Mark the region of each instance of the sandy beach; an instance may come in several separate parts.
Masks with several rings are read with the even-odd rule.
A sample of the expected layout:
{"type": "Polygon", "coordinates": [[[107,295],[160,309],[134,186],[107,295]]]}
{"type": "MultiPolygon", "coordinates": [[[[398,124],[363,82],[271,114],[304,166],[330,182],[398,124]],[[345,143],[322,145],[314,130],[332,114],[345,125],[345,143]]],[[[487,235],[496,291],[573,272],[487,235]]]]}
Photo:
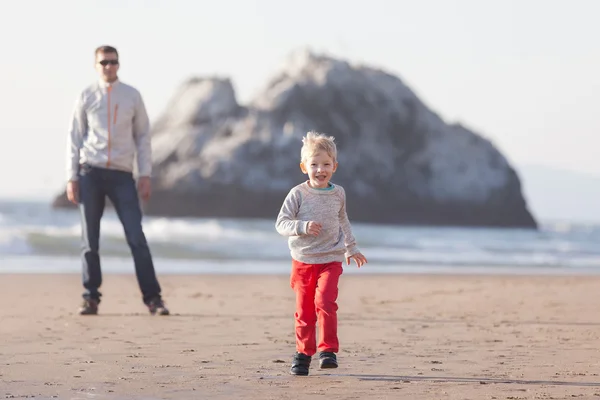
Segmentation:
{"type": "Polygon", "coordinates": [[[287,276],[175,276],[160,276],[163,292],[172,313],[170,317],[152,317],[143,309],[134,275],[105,275],[100,316],[77,316],[81,290],[79,275],[1,275],[0,354],[0,398],[121,399],[192,399],[213,398],[276,399],[317,398],[363,399],[540,399],[593,398],[600,395],[599,329],[600,277],[458,276],[424,275],[370,275],[366,274],[342,275],[339,303],[340,369],[320,371],[315,361],[309,377],[293,377],[287,373],[294,348],[293,325],[294,299],[287,276]]]}

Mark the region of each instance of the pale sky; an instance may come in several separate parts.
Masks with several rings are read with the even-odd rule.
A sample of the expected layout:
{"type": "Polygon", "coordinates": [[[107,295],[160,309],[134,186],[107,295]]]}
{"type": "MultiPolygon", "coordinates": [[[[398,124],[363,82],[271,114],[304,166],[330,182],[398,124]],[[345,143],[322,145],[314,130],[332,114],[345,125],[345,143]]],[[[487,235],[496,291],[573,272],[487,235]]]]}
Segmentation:
{"type": "Polygon", "coordinates": [[[0,78],[0,105],[3,126],[0,142],[1,197],[30,196],[52,196],[64,187],[66,137],[71,107],[81,89],[96,79],[93,63],[93,50],[102,43],[117,46],[121,56],[120,79],[137,87],[143,96],[152,120],[157,118],[179,84],[190,76],[216,75],[232,77],[240,102],[251,99],[292,51],[305,46],[356,62],[366,63],[398,75],[424,102],[449,122],[459,121],[493,141],[513,164],[540,164],[598,174],[600,167],[598,134],[600,130],[600,23],[600,1],[592,0],[320,0],[289,1],[261,0],[152,0],[142,1],[112,0],[96,1],[86,0],[20,1],[0,2],[0,41],[3,54],[0,78]]]}

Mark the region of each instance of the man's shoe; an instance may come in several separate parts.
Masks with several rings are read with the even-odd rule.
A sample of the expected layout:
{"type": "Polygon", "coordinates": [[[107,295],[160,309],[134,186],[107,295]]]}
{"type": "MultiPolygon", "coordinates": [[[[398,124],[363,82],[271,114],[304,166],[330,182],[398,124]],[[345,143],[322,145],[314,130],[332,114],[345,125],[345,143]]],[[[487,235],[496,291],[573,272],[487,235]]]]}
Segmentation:
{"type": "Polygon", "coordinates": [[[320,352],[319,356],[319,360],[320,368],[325,369],[337,368],[338,366],[336,354],[332,352],[320,352]]]}
{"type": "Polygon", "coordinates": [[[97,300],[91,299],[85,299],[82,304],[79,310],[79,314],[82,315],[94,315],[98,314],[98,306],[99,302],[97,300]]]}
{"type": "Polygon", "coordinates": [[[301,353],[297,352],[293,358],[292,365],[289,373],[293,375],[306,376],[309,374],[309,369],[311,361],[311,356],[301,353]]]}
{"type": "Polygon", "coordinates": [[[151,300],[146,304],[148,308],[151,315],[169,315],[170,313],[169,311],[164,304],[163,300],[159,298],[155,298],[151,300]]]}

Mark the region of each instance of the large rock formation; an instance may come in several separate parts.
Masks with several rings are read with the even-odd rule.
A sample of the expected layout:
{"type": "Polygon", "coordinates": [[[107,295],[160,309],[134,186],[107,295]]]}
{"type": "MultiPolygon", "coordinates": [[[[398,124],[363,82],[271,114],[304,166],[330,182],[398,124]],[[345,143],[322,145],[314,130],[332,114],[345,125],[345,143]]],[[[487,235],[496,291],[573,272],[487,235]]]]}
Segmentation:
{"type": "Polygon", "coordinates": [[[339,154],[339,169],[332,180],[346,188],[350,220],[384,223],[475,226],[536,227],[536,222],[528,210],[521,191],[519,178],[503,156],[490,142],[461,125],[448,124],[426,107],[400,79],[378,69],[357,65],[307,51],[293,54],[278,75],[269,82],[263,92],[245,106],[238,104],[231,82],[227,79],[195,78],[183,83],[153,129],[154,175],[154,194],[145,208],[147,214],[173,216],[275,218],[289,189],[306,178],[299,169],[301,138],[309,130],[321,131],[336,137],[339,154]]]}

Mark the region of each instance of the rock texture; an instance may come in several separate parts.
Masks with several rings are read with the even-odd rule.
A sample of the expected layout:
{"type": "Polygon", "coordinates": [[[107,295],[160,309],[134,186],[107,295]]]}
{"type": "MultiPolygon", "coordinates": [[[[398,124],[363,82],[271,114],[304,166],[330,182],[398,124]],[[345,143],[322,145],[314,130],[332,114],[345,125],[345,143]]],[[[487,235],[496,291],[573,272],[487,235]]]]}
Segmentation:
{"type": "MultiPolygon", "coordinates": [[[[183,83],[153,128],[154,176],[154,195],[145,208],[146,214],[175,216],[275,218],[289,189],[305,179],[299,168],[301,138],[309,130],[321,131],[336,137],[339,154],[339,167],[333,181],[345,187],[348,197],[348,214],[353,221],[423,225],[491,226],[536,228],[536,223],[524,200],[518,176],[500,152],[487,140],[461,125],[448,124],[424,105],[400,79],[383,71],[306,51],[293,53],[282,69],[248,105],[239,105],[230,79],[196,78],[183,83]]],[[[58,198],[54,205],[64,203],[58,198]]]]}

